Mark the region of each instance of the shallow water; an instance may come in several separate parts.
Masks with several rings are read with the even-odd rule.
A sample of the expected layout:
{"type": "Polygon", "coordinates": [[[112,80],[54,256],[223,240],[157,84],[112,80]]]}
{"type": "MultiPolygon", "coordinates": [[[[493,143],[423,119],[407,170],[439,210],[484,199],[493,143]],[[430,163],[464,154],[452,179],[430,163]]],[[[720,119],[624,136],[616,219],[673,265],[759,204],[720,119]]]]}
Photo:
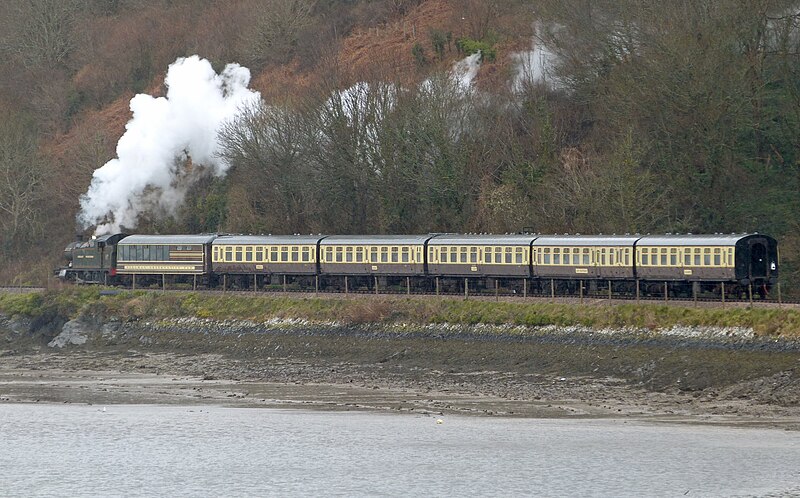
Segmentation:
{"type": "Polygon", "coordinates": [[[440,425],[435,417],[371,413],[140,405],[86,406],[70,405],[0,404],[0,496],[288,496],[374,495],[493,496],[792,496],[800,493],[800,433],[777,430],[653,424],[615,420],[557,420],[443,417],[440,425]]]}

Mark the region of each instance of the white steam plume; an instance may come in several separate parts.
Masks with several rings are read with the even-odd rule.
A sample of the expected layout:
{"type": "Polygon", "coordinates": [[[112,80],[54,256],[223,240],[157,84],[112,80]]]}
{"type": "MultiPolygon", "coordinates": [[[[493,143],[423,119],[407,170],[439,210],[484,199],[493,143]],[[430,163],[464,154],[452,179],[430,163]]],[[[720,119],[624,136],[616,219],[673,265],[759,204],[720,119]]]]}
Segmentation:
{"type": "Polygon", "coordinates": [[[513,82],[513,91],[522,92],[526,86],[532,84],[544,84],[554,88],[561,88],[561,83],[552,71],[558,60],[557,56],[543,43],[543,38],[540,34],[543,29],[538,22],[534,24],[534,37],[530,51],[512,53],[512,59],[517,67],[513,82]]]}
{"type": "Polygon", "coordinates": [[[181,204],[188,187],[203,174],[223,176],[229,167],[218,155],[217,133],[223,123],[234,117],[239,109],[260,102],[260,94],[247,88],[250,80],[250,70],[237,64],[228,64],[221,74],[216,74],[209,61],[196,56],[181,58],[169,66],[165,82],[168,89],[166,97],[154,97],[143,93],[131,98],[130,106],[133,116],[126,126],[126,131],[117,144],[117,157],[95,171],[88,192],[81,196],[78,223],[85,227],[97,224],[96,234],[119,232],[122,227],[134,228],[141,212],[154,209],[171,213],[181,204]],[[191,159],[192,168],[182,167],[187,159],[191,159]]]}
{"type": "Polygon", "coordinates": [[[482,58],[482,53],[479,51],[455,63],[451,72],[451,76],[461,90],[466,92],[470,90],[474,79],[479,71],[482,58]]]}

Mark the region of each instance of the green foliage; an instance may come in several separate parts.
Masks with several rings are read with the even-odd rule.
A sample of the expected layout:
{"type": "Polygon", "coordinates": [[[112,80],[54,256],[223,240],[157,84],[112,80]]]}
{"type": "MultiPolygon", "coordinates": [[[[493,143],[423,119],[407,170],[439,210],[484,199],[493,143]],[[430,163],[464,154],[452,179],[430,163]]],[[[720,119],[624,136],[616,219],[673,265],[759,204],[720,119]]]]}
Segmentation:
{"type": "Polygon", "coordinates": [[[429,62],[426,57],[424,47],[418,42],[412,46],[411,51],[415,61],[415,63],[419,68],[426,66],[429,62]]]}
{"type": "Polygon", "coordinates": [[[18,294],[8,293],[4,293],[0,295],[0,312],[12,316],[17,315],[21,315],[29,317],[33,316],[41,312],[41,307],[43,302],[42,295],[38,293],[24,293],[18,294]]]}
{"type": "Polygon", "coordinates": [[[467,55],[471,55],[481,51],[481,59],[488,62],[494,62],[497,55],[496,49],[492,46],[495,44],[489,42],[468,38],[461,38],[456,41],[456,45],[460,53],[467,55]]]}
{"type": "Polygon", "coordinates": [[[452,39],[452,32],[444,32],[433,28],[430,33],[431,43],[434,52],[439,59],[439,60],[443,60],[446,51],[449,47],[452,39]]]}
{"type": "MultiPolygon", "coordinates": [[[[577,325],[592,328],[632,328],[642,333],[678,326],[750,327],[760,336],[800,338],[800,311],[789,309],[761,308],[695,308],[649,304],[592,305],[553,304],[534,300],[516,303],[473,300],[410,298],[371,298],[348,300],[327,298],[305,299],[247,294],[171,293],[136,291],[123,291],[116,295],[102,296],[98,288],[76,288],[53,292],[21,294],[0,294],[0,312],[9,315],[40,316],[54,313],[69,318],[74,318],[81,314],[114,317],[124,320],[149,319],[153,320],[192,317],[220,320],[232,319],[262,321],[274,319],[298,319],[312,323],[335,322],[346,324],[409,324],[422,326],[429,323],[471,325],[482,324],[532,327],[577,325]]],[[[506,329],[513,333],[530,333],[523,329],[506,329]]]]}

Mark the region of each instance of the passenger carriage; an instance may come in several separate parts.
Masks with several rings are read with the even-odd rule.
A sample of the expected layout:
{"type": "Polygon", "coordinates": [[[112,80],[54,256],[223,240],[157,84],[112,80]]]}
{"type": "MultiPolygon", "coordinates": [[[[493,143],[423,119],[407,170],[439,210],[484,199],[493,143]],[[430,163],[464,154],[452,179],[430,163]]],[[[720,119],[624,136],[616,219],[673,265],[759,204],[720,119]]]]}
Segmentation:
{"type": "Polygon", "coordinates": [[[377,235],[365,236],[353,235],[351,236],[330,236],[320,240],[320,275],[329,275],[424,276],[426,272],[424,254],[425,243],[430,239],[431,235],[377,235]]]}
{"type": "Polygon", "coordinates": [[[717,234],[715,235],[670,235],[644,236],[636,243],[636,262],[637,278],[644,280],[706,282],[735,282],[741,285],[770,285],[777,282],[778,270],[778,260],[777,243],[774,238],[759,234],[717,234]]]}
{"type": "Polygon", "coordinates": [[[212,261],[215,273],[222,274],[261,275],[276,274],[299,275],[315,275],[317,271],[318,252],[318,242],[325,237],[318,235],[283,235],[279,236],[267,235],[226,235],[217,237],[212,244],[212,261]]]}
{"type": "Polygon", "coordinates": [[[207,282],[211,275],[211,243],[217,236],[216,235],[131,235],[121,240],[117,246],[117,275],[122,276],[130,276],[133,285],[140,284],[150,283],[160,277],[161,285],[166,285],[166,276],[178,277],[172,280],[191,281],[195,284],[207,282]]]}
{"type": "Polygon", "coordinates": [[[530,277],[530,247],[535,235],[470,235],[442,234],[434,237],[428,241],[428,270],[431,275],[446,277],[503,277],[526,278],[530,277]]]}
{"type": "Polygon", "coordinates": [[[532,244],[533,264],[533,275],[541,279],[578,279],[629,280],[634,278],[633,259],[634,245],[639,236],[594,236],[567,235],[563,236],[542,236],[535,239],[532,244]]]}
{"type": "Polygon", "coordinates": [[[319,242],[320,261],[318,274],[326,280],[324,284],[347,291],[352,289],[376,291],[380,288],[394,287],[404,288],[407,293],[412,292],[412,285],[416,287],[421,285],[423,290],[429,290],[425,287],[426,279],[425,245],[432,235],[348,235],[326,237],[319,242]]]}

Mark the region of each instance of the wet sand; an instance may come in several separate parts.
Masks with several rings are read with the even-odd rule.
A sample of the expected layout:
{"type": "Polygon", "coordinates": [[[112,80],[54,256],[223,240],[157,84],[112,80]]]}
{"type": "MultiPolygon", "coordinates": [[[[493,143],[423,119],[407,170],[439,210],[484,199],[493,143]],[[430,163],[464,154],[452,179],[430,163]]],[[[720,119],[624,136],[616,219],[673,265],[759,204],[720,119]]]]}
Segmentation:
{"type": "Polygon", "coordinates": [[[181,353],[133,350],[88,350],[24,352],[0,350],[0,403],[75,403],[101,405],[124,404],[154,404],[207,405],[334,410],[366,410],[446,416],[450,414],[542,418],[629,418],[656,422],[717,424],[766,427],[800,430],[800,410],[796,403],[771,402],[753,394],[765,380],[761,378],[692,391],[675,388],[647,389],[620,378],[602,376],[570,376],[514,370],[453,369],[423,368],[400,361],[371,363],[320,359],[310,362],[291,357],[239,358],[217,353],[181,353]]]}

